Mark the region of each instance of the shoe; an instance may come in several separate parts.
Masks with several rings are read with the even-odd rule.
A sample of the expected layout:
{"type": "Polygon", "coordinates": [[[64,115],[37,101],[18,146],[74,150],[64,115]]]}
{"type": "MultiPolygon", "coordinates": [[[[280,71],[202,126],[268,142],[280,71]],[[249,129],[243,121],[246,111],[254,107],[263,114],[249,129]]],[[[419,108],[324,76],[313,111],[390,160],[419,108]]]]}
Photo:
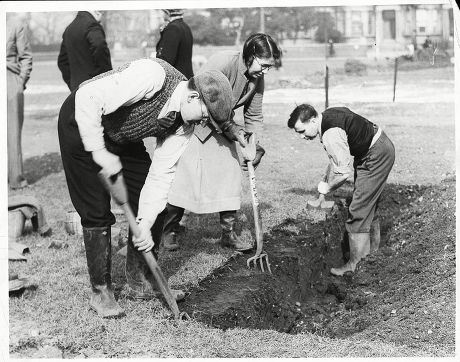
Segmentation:
{"type": "Polygon", "coordinates": [[[18,183],[19,184],[11,185],[10,183],[10,188],[13,190],[20,190],[28,187],[29,185],[27,181],[28,180],[23,179],[23,180],[18,183]]]}

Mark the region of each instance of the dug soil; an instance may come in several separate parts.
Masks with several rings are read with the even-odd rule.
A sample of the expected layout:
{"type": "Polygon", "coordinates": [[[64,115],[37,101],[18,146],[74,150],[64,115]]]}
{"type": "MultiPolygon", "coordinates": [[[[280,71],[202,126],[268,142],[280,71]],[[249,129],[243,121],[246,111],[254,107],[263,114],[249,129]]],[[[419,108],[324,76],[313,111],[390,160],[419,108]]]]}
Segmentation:
{"type": "Polygon", "coordinates": [[[288,219],[264,234],[264,249],[268,255],[272,273],[261,272],[260,267],[248,269],[246,260],[254,253],[236,255],[195,288],[180,307],[192,317],[215,327],[225,329],[237,327],[275,330],[287,333],[311,332],[335,338],[362,338],[386,341],[415,347],[430,344],[436,346],[455,346],[455,176],[447,176],[440,185],[428,186],[388,185],[383,194],[379,209],[381,221],[381,249],[359,262],[356,273],[337,278],[329,273],[330,267],[342,265],[346,250],[343,243],[350,189],[339,191],[334,195],[335,205],[332,210],[306,210],[295,218],[288,219]]]}

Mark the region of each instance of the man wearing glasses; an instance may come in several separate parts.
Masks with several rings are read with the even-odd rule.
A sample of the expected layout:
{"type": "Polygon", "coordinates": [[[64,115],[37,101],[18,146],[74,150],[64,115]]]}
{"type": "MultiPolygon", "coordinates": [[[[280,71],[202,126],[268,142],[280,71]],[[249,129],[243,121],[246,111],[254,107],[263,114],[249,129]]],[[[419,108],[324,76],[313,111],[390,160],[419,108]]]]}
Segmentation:
{"type": "MultiPolygon", "coordinates": [[[[225,136],[225,132],[219,133],[206,123],[195,127],[194,135],[178,163],[176,175],[169,194],[163,239],[165,250],[176,250],[179,246],[177,238],[180,228],[179,224],[185,209],[198,214],[219,212],[222,230],[221,245],[240,251],[251,250],[252,242],[240,239],[235,232],[236,211],[240,209],[241,197],[241,171],[237,153],[236,144],[225,136]]],[[[249,133],[257,133],[257,128],[263,123],[262,104],[265,74],[273,67],[281,64],[281,52],[275,41],[268,34],[258,33],[252,35],[246,40],[242,51],[226,51],[218,53],[211,57],[201,70],[220,70],[228,79],[232,87],[233,97],[233,109],[244,107],[244,125],[237,131],[242,135],[249,133]]],[[[266,151],[257,143],[257,153],[253,162],[256,167],[266,151]]],[[[247,171],[247,166],[243,163],[242,169],[247,171]]]]}

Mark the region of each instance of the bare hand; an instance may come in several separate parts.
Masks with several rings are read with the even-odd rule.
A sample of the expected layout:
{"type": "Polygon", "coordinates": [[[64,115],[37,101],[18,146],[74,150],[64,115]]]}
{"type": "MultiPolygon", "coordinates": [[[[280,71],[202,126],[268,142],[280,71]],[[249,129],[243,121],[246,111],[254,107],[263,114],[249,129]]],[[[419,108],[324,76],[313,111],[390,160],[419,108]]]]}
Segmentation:
{"type": "MultiPolygon", "coordinates": [[[[258,144],[256,146],[255,156],[252,162],[253,164],[254,170],[257,169],[258,165],[259,165],[262,158],[265,153],[265,151],[263,147],[258,144]]],[[[247,162],[243,162],[242,169],[243,171],[247,171],[248,169],[247,162]]]]}
{"type": "Polygon", "coordinates": [[[92,156],[95,163],[99,165],[102,169],[103,173],[109,176],[115,175],[121,171],[122,167],[121,161],[117,155],[111,153],[105,149],[98,150],[92,152],[92,156]]]}
{"type": "Polygon", "coordinates": [[[138,237],[133,236],[133,242],[135,247],[140,251],[147,252],[151,251],[155,244],[152,238],[151,231],[151,225],[144,223],[142,219],[139,224],[140,234],[138,237]]]}

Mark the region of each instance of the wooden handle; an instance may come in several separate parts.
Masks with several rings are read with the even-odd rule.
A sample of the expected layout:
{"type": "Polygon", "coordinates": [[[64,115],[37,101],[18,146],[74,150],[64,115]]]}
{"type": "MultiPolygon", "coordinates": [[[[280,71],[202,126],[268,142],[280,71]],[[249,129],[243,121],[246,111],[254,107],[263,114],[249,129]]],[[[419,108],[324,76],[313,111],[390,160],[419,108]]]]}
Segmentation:
{"type": "Polygon", "coordinates": [[[329,163],[326,169],[326,172],[324,176],[323,177],[323,182],[328,182],[329,175],[331,168],[331,164],[329,163]]]}
{"type": "MultiPolygon", "coordinates": [[[[134,236],[139,238],[141,232],[131,208],[128,203],[127,193],[127,189],[121,173],[111,177],[108,177],[100,172],[99,176],[104,186],[112,195],[115,200],[123,209],[129,225],[134,236]]],[[[180,319],[180,312],[175,299],[169,287],[168,283],[157,262],[152,252],[142,252],[145,261],[152,273],[161,291],[174,315],[174,319],[180,319]]]]}
{"type": "Polygon", "coordinates": [[[263,247],[263,238],[262,221],[260,216],[259,203],[257,195],[257,190],[256,185],[255,174],[253,165],[251,161],[247,162],[249,177],[251,196],[254,218],[255,227],[255,231],[257,246],[256,255],[261,254],[263,247]]]}
{"type": "MultiPolygon", "coordinates": [[[[150,252],[142,252],[145,261],[152,273],[161,291],[174,315],[175,319],[179,319],[180,312],[175,299],[169,286],[167,281],[158,264],[153,254],[149,251],[150,252]]],[[[131,229],[135,237],[140,237],[141,231],[136,221],[133,213],[129,204],[125,203],[126,204],[121,205],[123,209],[128,222],[131,229]]]]}

